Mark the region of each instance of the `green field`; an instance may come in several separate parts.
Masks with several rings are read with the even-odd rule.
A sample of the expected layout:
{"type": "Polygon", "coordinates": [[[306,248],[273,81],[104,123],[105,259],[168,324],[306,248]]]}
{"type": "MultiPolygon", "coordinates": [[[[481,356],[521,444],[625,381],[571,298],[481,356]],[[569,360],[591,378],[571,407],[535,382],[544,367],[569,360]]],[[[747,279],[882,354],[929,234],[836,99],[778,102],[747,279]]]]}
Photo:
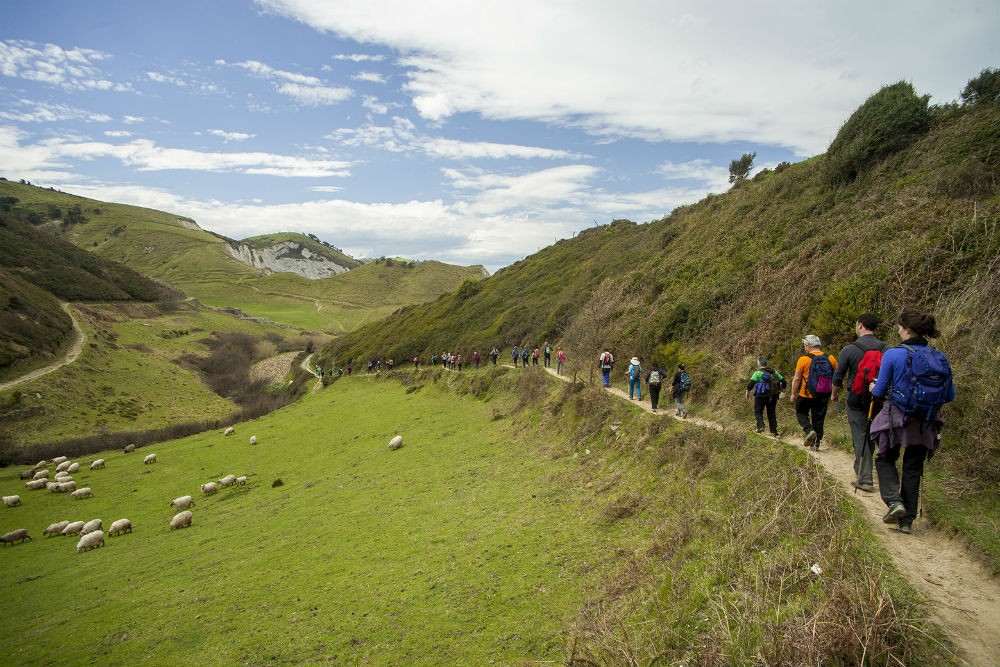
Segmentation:
{"type": "Polygon", "coordinates": [[[941,658],[911,626],[921,613],[899,578],[885,571],[886,556],[853,506],[797,450],[762,440],[752,443],[649,416],[598,391],[565,387],[538,372],[498,369],[463,374],[428,372],[346,378],[258,421],[238,425],[235,437],[213,432],[140,449],[129,456],[117,451],[88,456],[76,480],[95,494],[84,500],[24,489],[15,469],[0,471],[0,492],[23,496],[23,506],[0,509],[0,532],[27,527],[34,541],[0,550],[0,611],[7,619],[0,634],[10,664],[181,665],[208,658],[216,664],[296,664],[449,665],[565,663],[571,656],[591,656],[601,664],[646,664],[657,655],[679,661],[719,650],[738,664],[760,655],[780,658],[819,625],[883,623],[867,646],[812,643],[820,659],[861,657],[863,650],[917,661],[941,658]],[[136,526],[133,534],[108,539],[106,547],[78,555],[74,538],[43,538],[40,531],[51,522],[98,518],[107,526],[125,516],[136,526]],[[170,532],[171,498],[195,495],[193,527],[170,532]],[[201,498],[200,485],[228,474],[249,475],[249,483],[201,498]],[[822,562],[830,575],[823,587],[807,572],[811,562],[822,562]],[[406,446],[392,453],[386,443],[400,433],[406,446]],[[108,467],[91,472],[88,462],[103,455],[108,467]],[[157,464],[144,467],[142,457],[153,451],[157,464]],[[734,454],[746,465],[734,470],[734,454]]]}

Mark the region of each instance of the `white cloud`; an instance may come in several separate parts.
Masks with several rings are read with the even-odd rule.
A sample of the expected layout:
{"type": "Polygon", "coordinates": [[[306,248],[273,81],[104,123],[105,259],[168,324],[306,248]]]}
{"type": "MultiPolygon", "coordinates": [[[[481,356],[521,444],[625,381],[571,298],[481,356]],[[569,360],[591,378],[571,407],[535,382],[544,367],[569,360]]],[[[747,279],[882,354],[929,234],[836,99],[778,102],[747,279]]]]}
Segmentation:
{"type": "Polygon", "coordinates": [[[382,84],[386,83],[386,79],[382,74],[375,72],[360,72],[351,76],[352,80],[382,84]]]}
{"type": "Polygon", "coordinates": [[[599,136],[634,137],[651,141],[746,141],[788,147],[805,156],[823,151],[844,119],[880,86],[906,78],[941,102],[954,99],[966,80],[996,58],[995,36],[1000,29],[1000,4],[961,0],[952,3],[868,2],[849,0],[839,3],[749,3],[733,0],[711,3],[635,0],[543,3],[521,0],[489,5],[433,0],[417,3],[394,0],[372,0],[362,3],[330,3],[323,0],[258,0],[267,8],[323,31],[400,51],[410,79],[404,88],[423,117],[440,122],[465,111],[493,119],[530,119],[579,126],[599,136]],[[954,71],[965,71],[965,79],[952,79],[954,71]],[[915,35],[934,35],[932,45],[915,35]]]}
{"type": "Polygon", "coordinates": [[[564,150],[480,141],[474,142],[456,140],[419,134],[411,120],[401,117],[394,117],[392,126],[367,125],[356,129],[339,129],[327,136],[347,146],[368,145],[392,152],[420,152],[435,158],[460,159],[490,158],[495,159],[517,158],[526,159],[576,159],[584,156],[564,150]]]}
{"type": "MultiPolygon", "coordinates": [[[[257,77],[273,81],[277,92],[290,97],[307,106],[325,106],[338,104],[351,97],[354,93],[350,88],[338,86],[327,86],[320,78],[309,75],[277,69],[259,61],[249,60],[232,64],[232,66],[244,69],[257,77]]],[[[229,64],[222,60],[217,60],[216,64],[224,65],[229,64]]]]}
{"type": "Polygon", "coordinates": [[[115,83],[106,79],[96,64],[111,57],[107,54],[93,49],[77,48],[67,50],[55,44],[40,44],[25,40],[0,40],[0,75],[39,82],[71,90],[97,90],[132,91],[131,84],[115,83]]]}
{"type": "Polygon", "coordinates": [[[362,106],[375,114],[384,115],[388,113],[389,107],[387,104],[380,102],[378,98],[373,96],[364,96],[362,102],[362,106]]]}
{"type": "Polygon", "coordinates": [[[211,129],[207,131],[207,134],[219,137],[226,143],[236,141],[244,141],[255,137],[257,135],[238,132],[229,132],[218,129],[211,129]]]}
{"type": "Polygon", "coordinates": [[[109,130],[104,132],[105,136],[116,138],[125,138],[133,136],[132,132],[121,130],[109,130]]]}
{"type": "Polygon", "coordinates": [[[382,55],[354,54],[339,54],[332,57],[336,60],[350,61],[355,63],[368,62],[381,62],[386,58],[382,55]]]}
{"type": "Polygon", "coordinates": [[[55,104],[33,100],[21,99],[14,104],[22,110],[17,111],[13,110],[0,111],[0,119],[17,122],[36,123],[46,123],[75,120],[86,122],[95,122],[104,123],[113,120],[111,116],[101,113],[97,113],[62,104],[55,104]]]}

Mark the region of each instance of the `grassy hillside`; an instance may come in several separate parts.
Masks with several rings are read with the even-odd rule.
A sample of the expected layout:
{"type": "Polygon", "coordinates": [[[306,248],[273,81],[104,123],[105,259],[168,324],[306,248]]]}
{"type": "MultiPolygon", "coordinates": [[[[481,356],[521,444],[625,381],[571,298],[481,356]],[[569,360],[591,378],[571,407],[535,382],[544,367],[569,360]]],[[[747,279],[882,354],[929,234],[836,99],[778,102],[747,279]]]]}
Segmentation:
{"type": "MultiPolygon", "coordinates": [[[[253,316],[266,317],[291,326],[339,333],[386,316],[401,306],[428,301],[458,286],[465,278],[482,276],[482,266],[458,267],[430,261],[416,264],[387,261],[367,274],[370,265],[361,266],[362,274],[355,277],[354,272],[319,280],[309,280],[293,274],[265,274],[232,258],[223,247],[229,240],[199,229],[190,219],[152,209],[102,202],[7,180],[0,180],[0,196],[17,198],[16,209],[25,216],[33,215],[40,221],[49,220],[55,209],[62,221],[75,206],[81,221],[68,226],[62,222],[47,222],[41,226],[61,232],[75,244],[177,288],[211,306],[237,308],[253,316]]],[[[316,252],[343,256],[329,247],[297,234],[296,240],[305,239],[316,252]]],[[[254,237],[247,242],[262,243],[272,237],[254,237]]]]}
{"type": "Polygon", "coordinates": [[[234,403],[208,389],[191,366],[180,362],[187,357],[206,357],[214,332],[247,333],[262,339],[269,337],[279,341],[292,333],[188,304],[163,312],[151,305],[118,303],[73,306],[88,340],[79,358],[74,363],[0,393],[0,434],[6,433],[19,446],[167,427],[174,425],[231,418],[241,411],[234,403]]]}
{"type": "Polygon", "coordinates": [[[349,269],[353,269],[362,266],[363,262],[347,255],[338,249],[307,235],[291,232],[261,235],[244,239],[240,242],[253,248],[262,248],[271,247],[285,241],[296,243],[307,249],[314,255],[321,256],[349,269]]]}
{"type": "Polygon", "coordinates": [[[234,438],[210,433],[156,446],[157,464],[143,466],[144,448],[131,455],[108,451],[106,469],[76,475],[95,495],[86,501],[24,488],[12,470],[0,471],[0,491],[24,497],[24,505],[0,511],[0,532],[27,527],[34,541],[2,550],[0,613],[19,620],[0,629],[9,660],[24,665],[63,663],[178,665],[211,656],[221,664],[515,664],[593,659],[597,664],[803,663],[945,664],[948,658],[912,594],[892,571],[861,516],[801,453],[767,440],[710,432],[644,414],[598,390],[562,385],[539,373],[490,370],[475,374],[397,373],[395,381],[363,376],[344,379],[290,407],[239,427],[234,438]],[[75,538],[43,538],[40,531],[52,521],[130,518],[135,531],[84,554],[74,553],[75,538]],[[171,498],[195,495],[193,527],[168,531],[171,498]],[[202,498],[199,485],[229,473],[249,475],[250,483],[202,498]],[[397,433],[405,437],[404,448],[391,453],[385,445],[397,433]],[[814,562],[828,573],[821,580],[808,571],[814,562]],[[55,631],[64,641],[37,641],[55,631]]]}
{"type": "Polygon", "coordinates": [[[694,404],[725,419],[750,419],[741,389],[757,355],[768,355],[780,370],[792,371],[803,333],[816,333],[835,354],[851,339],[853,318],[864,311],[877,313],[887,324],[878,332],[890,343],[898,343],[890,322],[903,307],[924,308],[936,314],[944,335],[938,343],[954,365],[959,399],[945,410],[947,452],[930,467],[942,475],[940,483],[927,485],[925,508],[932,519],[944,521],[973,539],[1000,567],[1000,541],[994,528],[1000,516],[1000,450],[996,379],[1000,374],[1000,356],[991,353],[1000,334],[1000,196],[1000,106],[985,104],[930,110],[926,132],[866,163],[851,182],[832,182],[828,155],[765,172],[721,195],[713,195],[647,225],[621,221],[591,229],[545,249],[483,281],[469,284],[424,306],[407,308],[391,319],[339,338],[323,351],[324,363],[385,354],[404,356],[449,350],[463,352],[549,340],[568,349],[570,360],[587,375],[603,345],[625,359],[635,354],[670,366],[687,361],[695,379],[694,404]]]}

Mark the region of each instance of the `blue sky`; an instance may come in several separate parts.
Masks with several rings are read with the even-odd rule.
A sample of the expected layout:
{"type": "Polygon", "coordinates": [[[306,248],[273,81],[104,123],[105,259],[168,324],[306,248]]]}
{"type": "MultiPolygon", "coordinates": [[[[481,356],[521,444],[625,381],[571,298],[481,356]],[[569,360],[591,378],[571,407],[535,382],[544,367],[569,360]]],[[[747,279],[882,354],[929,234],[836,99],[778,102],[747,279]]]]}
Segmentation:
{"type": "Polygon", "coordinates": [[[674,208],[728,188],[728,162],[753,150],[757,169],[822,153],[850,114],[881,86],[905,79],[937,103],[951,101],[982,68],[1000,66],[1000,4],[994,1],[686,2],[647,0],[446,1],[224,0],[174,2],[6,0],[0,35],[0,175],[103,200],[153,207],[192,217],[204,228],[237,239],[277,231],[312,233],[358,257],[401,256],[498,269],[582,229],[623,217],[640,223],[662,217],[674,208]]]}

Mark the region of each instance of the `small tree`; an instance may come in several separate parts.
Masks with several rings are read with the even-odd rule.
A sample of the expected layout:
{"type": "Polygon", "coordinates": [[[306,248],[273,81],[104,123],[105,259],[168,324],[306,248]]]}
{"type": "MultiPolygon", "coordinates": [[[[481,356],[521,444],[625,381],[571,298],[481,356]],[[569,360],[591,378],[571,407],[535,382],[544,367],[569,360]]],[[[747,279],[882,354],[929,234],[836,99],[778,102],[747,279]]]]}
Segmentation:
{"type": "Polygon", "coordinates": [[[992,68],[986,68],[976,77],[970,80],[960,94],[963,103],[968,104],[995,103],[1000,101],[1000,70],[992,68]]]}
{"type": "Polygon", "coordinates": [[[752,168],[756,153],[744,153],[740,158],[731,161],[729,168],[729,183],[738,183],[743,181],[748,177],[749,173],[752,168]]]}

